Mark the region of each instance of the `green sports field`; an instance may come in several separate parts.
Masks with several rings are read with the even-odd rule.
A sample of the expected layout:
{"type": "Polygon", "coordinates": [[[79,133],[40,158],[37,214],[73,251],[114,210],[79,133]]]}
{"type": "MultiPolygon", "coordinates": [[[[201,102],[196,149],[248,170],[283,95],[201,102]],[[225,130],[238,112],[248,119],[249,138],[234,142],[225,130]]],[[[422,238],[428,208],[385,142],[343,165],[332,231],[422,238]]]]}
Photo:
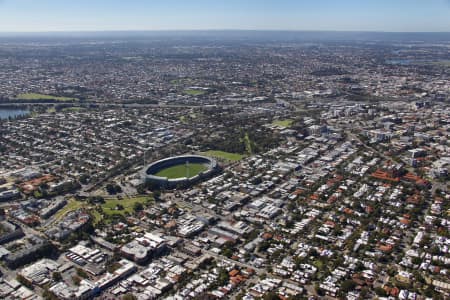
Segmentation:
{"type": "Polygon", "coordinates": [[[21,100],[47,100],[64,101],[68,101],[77,100],[76,98],[64,97],[55,96],[42,94],[34,93],[24,93],[16,96],[15,98],[21,100]]]}
{"type": "Polygon", "coordinates": [[[233,153],[216,150],[210,150],[208,151],[200,153],[207,156],[209,156],[214,157],[220,159],[232,161],[238,161],[244,158],[246,156],[245,155],[237,153],[233,153]]]}
{"type": "Polygon", "coordinates": [[[207,170],[208,168],[206,165],[198,163],[189,163],[188,167],[184,164],[176,165],[162,170],[154,175],[156,176],[165,177],[172,179],[186,177],[190,178],[195,176],[199,174],[199,173],[207,170]]]}
{"type": "Polygon", "coordinates": [[[192,96],[198,96],[202,95],[206,93],[206,91],[197,89],[188,89],[183,92],[186,94],[192,96]]]}
{"type": "Polygon", "coordinates": [[[272,124],[277,126],[286,128],[291,126],[293,124],[294,120],[290,119],[286,119],[284,120],[277,120],[273,122],[274,123],[272,124]]]}

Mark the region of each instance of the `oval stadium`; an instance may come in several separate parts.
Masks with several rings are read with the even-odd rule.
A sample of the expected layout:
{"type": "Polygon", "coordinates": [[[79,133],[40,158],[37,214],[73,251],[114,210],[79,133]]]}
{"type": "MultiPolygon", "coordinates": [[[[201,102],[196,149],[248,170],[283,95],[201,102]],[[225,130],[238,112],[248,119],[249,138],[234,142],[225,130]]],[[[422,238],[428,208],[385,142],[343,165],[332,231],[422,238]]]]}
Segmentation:
{"type": "Polygon", "coordinates": [[[194,184],[211,177],[220,170],[218,163],[213,159],[205,156],[195,155],[184,155],[164,159],[154,162],[147,166],[144,170],[144,177],[146,182],[156,185],[161,188],[169,188],[186,187],[194,184]]]}

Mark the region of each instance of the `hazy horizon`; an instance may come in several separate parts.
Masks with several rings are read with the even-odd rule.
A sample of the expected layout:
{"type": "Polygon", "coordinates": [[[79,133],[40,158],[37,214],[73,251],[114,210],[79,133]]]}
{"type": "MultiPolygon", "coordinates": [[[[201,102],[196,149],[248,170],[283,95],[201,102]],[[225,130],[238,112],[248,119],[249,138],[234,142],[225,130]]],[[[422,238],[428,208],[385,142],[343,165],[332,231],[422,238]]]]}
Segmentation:
{"type": "Polygon", "coordinates": [[[357,31],[299,31],[255,30],[155,30],[151,31],[79,31],[41,32],[5,33],[0,32],[0,40],[5,41],[55,41],[55,42],[65,40],[70,41],[97,40],[150,42],[151,41],[167,41],[216,42],[220,41],[228,43],[257,42],[325,42],[329,41],[368,42],[450,42],[450,32],[379,32],[357,31]]]}
{"type": "Polygon", "coordinates": [[[81,33],[79,34],[87,33],[85,34],[98,33],[191,33],[214,32],[244,32],[267,33],[274,32],[297,33],[315,33],[313,32],[322,33],[370,33],[401,34],[450,34],[450,31],[393,31],[371,30],[321,30],[283,29],[229,29],[225,28],[221,29],[216,29],[143,29],[103,30],[98,30],[94,29],[90,30],[70,30],[36,31],[0,31],[0,35],[5,34],[28,34],[32,35],[47,34],[81,33]]]}
{"type": "Polygon", "coordinates": [[[402,32],[450,32],[450,0],[390,0],[365,1],[351,0],[334,1],[328,0],[305,1],[299,0],[249,0],[245,1],[231,0],[220,0],[216,1],[198,0],[187,1],[177,0],[155,1],[133,0],[128,1],[110,0],[84,0],[72,1],[42,0],[38,1],[26,0],[0,0],[0,33],[25,33],[126,31],[235,30],[298,31],[402,32]]]}

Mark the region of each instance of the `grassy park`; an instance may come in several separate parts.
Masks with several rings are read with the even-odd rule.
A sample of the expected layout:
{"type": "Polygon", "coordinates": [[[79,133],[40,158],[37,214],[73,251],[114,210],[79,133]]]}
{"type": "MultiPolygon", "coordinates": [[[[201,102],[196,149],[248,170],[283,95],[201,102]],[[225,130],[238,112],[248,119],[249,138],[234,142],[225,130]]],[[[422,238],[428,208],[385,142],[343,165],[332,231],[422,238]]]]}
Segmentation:
{"type": "Polygon", "coordinates": [[[86,110],[86,108],[82,107],[65,107],[67,108],[63,108],[62,111],[65,112],[78,112],[86,110]]]}
{"type": "Polygon", "coordinates": [[[223,151],[215,150],[208,150],[210,151],[202,152],[201,154],[219,159],[221,159],[231,161],[238,161],[244,158],[246,156],[238,153],[232,153],[223,151]]]}
{"type": "Polygon", "coordinates": [[[290,127],[293,123],[294,121],[291,119],[286,119],[284,120],[277,120],[272,123],[274,125],[285,128],[290,127]]]}
{"type": "Polygon", "coordinates": [[[19,100],[46,100],[65,101],[69,101],[78,100],[75,98],[66,97],[60,96],[55,96],[42,94],[36,93],[24,93],[16,96],[15,98],[19,100]]]}
{"type": "Polygon", "coordinates": [[[128,213],[132,213],[134,210],[134,206],[136,203],[140,203],[144,205],[148,203],[152,199],[148,196],[136,196],[138,197],[133,197],[122,199],[122,200],[114,198],[112,199],[105,199],[105,203],[101,205],[103,212],[107,215],[115,215],[119,214],[124,215],[128,213]],[[118,205],[124,206],[122,210],[117,209],[118,205]]]}
{"type": "Polygon", "coordinates": [[[249,133],[245,133],[244,139],[243,140],[245,144],[246,152],[250,155],[254,154],[253,153],[252,141],[251,140],[248,134],[249,133]]]}
{"type": "Polygon", "coordinates": [[[55,214],[54,222],[56,222],[63,218],[66,214],[72,211],[76,210],[80,208],[84,208],[88,210],[92,215],[94,220],[94,224],[98,224],[99,221],[103,219],[104,216],[125,215],[134,211],[135,206],[136,202],[145,205],[152,201],[152,197],[148,196],[137,196],[121,199],[113,198],[105,199],[105,203],[100,205],[102,213],[101,213],[92,205],[86,202],[82,201],[78,201],[72,198],[68,201],[67,205],[60,210],[55,214]],[[124,209],[118,209],[119,205],[124,209]]]}
{"type": "Polygon", "coordinates": [[[59,220],[60,219],[69,212],[76,210],[83,207],[86,207],[86,203],[84,202],[74,200],[76,199],[70,198],[72,199],[69,199],[66,205],[55,214],[55,220],[59,220]]]}

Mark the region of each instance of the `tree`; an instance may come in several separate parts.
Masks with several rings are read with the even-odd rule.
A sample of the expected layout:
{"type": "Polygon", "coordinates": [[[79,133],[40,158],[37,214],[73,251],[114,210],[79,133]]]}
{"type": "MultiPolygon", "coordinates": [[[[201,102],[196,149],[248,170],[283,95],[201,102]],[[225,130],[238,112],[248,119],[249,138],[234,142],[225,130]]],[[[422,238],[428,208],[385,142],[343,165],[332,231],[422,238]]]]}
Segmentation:
{"type": "Polygon", "coordinates": [[[37,199],[39,199],[43,197],[43,192],[42,194],[39,190],[36,190],[33,192],[33,196],[37,199]]]}
{"type": "Polygon", "coordinates": [[[312,248],[309,253],[309,256],[318,257],[319,255],[319,254],[316,249],[312,248]]]}
{"type": "Polygon", "coordinates": [[[308,299],[300,294],[298,294],[296,295],[291,296],[287,299],[290,300],[301,300],[308,299]]]}
{"type": "Polygon", "coordinates": [[[108,183],[105,188],[106,188],[106,190],[110,195],[114,195],[122,192],[122,190],[121,186],[116,184],[108,183]]]}
{"type": "Polygon", "coordinates": [[[137,186],[136,189],[138,194],[145,194],[147,190],[146,186],[143,184],[141,184],[137,186]]]}
{"type": "Polygon", "coordinates": [[[414,277],[416,281],[417,282],[423,284],[427,283],[426,282],[426,281],[421,272],[417,270],[414,270],[413,273],[414,277]]]}
{"type": "Polygon", "coordinates": [[[143,204],[139,202],[136,202],[133,207],[134,211],[139,212],[137,211],[142,211],[144,208],[143,204]]]}
{"type": "Polygon", "coordinates": [[[434,290],[432,286],[427,286],[427,287],[424,291],[424,295],[427,297],[432,298],[434,295],[434,290]]]}
{"type": "Polygon", "coordinates": [[[223,286],[227,284],[229,281],[229,276],[228,272],[224,269],[220,269],[218,279],[218,284],[219,286],[223,286]]]}
{"type": "Polygon", "coordinates": [[[46,288],[43,291],[42,296],[44,299],[49,300],[58,300],[59,298],[53,293],[46,288]]]}
{"type": "Polygon", "coordinates": [[[369,294],[369,289],[366,287],[364,287],[361,289],[360,296],[363,299],[367,299],[367,295],[369,294]]]}
{"type": "Polygon", "coordinates": [[[233,255],[233,251],[229,248],[226,248],[222,250],[222,255],[223,255],[229,258],[233,255]]]}
{"type": "Polygon", "coordinates": [[[93,205],[96,204],[101,204],[105,203],[105,201],[103,197],[99,196],[93,196],[88,198],[88,202],[93,205]]]}
{"type": "Polygon", "coordinates": [[[382,288],[380,287],[376,287],[374,290],[377,295],[381,297],[386,297],[387,295],[386,291],[382,288]]]}
{"type": "Polygon", "coordinates": [[[62,280],[62,276],[60,272],[53,272],[52,277],[53,280],[57,282],[61,281],[62,280]]]}
{"type": "Polygon", "coordinates": [[[260,243],[258,247],[258,252],[263,252],[265,251],[270,247],[270,243],[268,241],[264,241],[260,243]]]}
{"type": "Polygon", "coordinates": [[[72,280],[75,285],[78,286],[80,285],[81,279],[81,278],[75,275],[76,276],[72,276],[72,280]]]}
{"type": "Polygon", "coordinates": [[[154,192],[153,190],[153,196],[155,200],[156,201],[160,201],[161,193],[159,190],[155,190],[154,192]]]}
{"type": "Polygon", "coordinates": [[[77,275],[83,278],[88,278],[88,274],[83,270],[81,268],[77,268],[76,271],[77,275]]]}
{"type": "Polygon", "coordinates": [[[135,300],[137,299],[136,296],[135,296],[132,294],[127,294],[123,296],[122,295],[122,300],[135,300]]]}
{"type": "Polygon", "coordinates": [[[352,290],[356,287],[356,283],[352,280],[345,280],[341,285],[341,290],[345,292],[348,292],[352,290]]]}
{"type": "Polygon", "coordinates": [[[277,293],[273,292],[268,292],[270,293],[266,293],[263,297],[263,300],[278,300],[280,299],[277,293]]]}
{"type": "Polygon", "coordinates": [[[111,195],[115,194],[115,188],[113,184],[110,183],[106,185],[106,191],[111,195]]]}
{"type": "Polygon", "coordinates": [[[316,292],[319,296],[324,296],[325,293],[324,292],[320,287],[320,285],[317,281],[316,283],[315,281],[314,288],[316,292]]]}
{"type": "Polygon", "coordinates": [[[389,269],[388,267],[387,274],[392,277],[396,275],[397,271],[394,267],[390,267],[389,269]]]}
{"type": "Polygon", "coordinates": [[[421,259],[418,257],[413,257],[412,260],[411,260],[414,265],[419,265],[421,263],[421,259]]]}
{"type": "Polygon", "coordinates": [[[212,295],[208,294],[208,292],[205,292],[201,294],[195,297],[197,298],[194,299],[201,300],[213,300],[218,299],[212,295]]]}
{"type": "Polygon", "coordinates": [[[85,185],[88,184],[90,179],[89,175],[85,174],[84,174],[82,175],[81,175],[79,179],[80,183],[85,185]]]}

